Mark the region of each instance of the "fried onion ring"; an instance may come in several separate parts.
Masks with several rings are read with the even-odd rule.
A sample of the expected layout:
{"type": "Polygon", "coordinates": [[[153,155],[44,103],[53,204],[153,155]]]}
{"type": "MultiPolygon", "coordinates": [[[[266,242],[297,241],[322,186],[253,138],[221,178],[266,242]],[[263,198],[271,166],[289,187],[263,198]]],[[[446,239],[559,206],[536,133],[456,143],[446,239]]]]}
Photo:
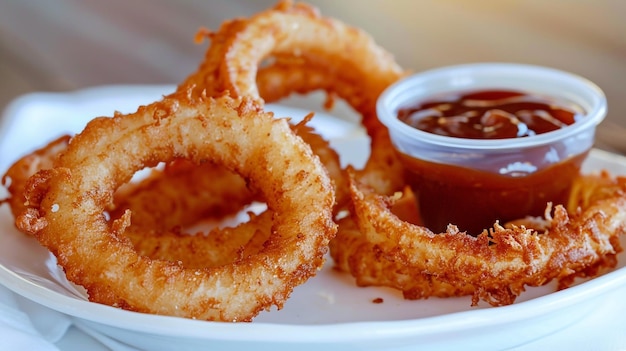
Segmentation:
{"type": "Polygon", "coordinates": [[[231,321],[249,321],[261,311],[275,305],[280,308],[295,286],[304,282],[321,267],[328,244],[336,230],[331,211],[334,200],[330,181],[318,159],[312,155],[310,148],[292,133],[284,120],[274,120],[271,114],[263,113],[253,101],[246,99],[235,101],[225,97],[215,100],[211,98],[200,99],[181,93],[140,109],[136,113],[94,120],[73,140],[55,168],[37,173],[30,180],[41,185],[26,194],[30,207],[38,212],[40,226],[24,226],[45,246],[55,254],[70,280],[85,287],[92,301],[136,311],[210,320],[231,321]],[[275,213],[269,238],[259,253],[228,265],[213,268],[191,269],[170,261],[154,260],[138,255],[130,242],[122,235],[130,220],[129,213],[107,222],[103,213],[112,200],[114,190],[129,179],[140,168],[170,161],[181,157],[200,163],[210,160],[224,165],[248,179],[253,187],[264,195],[271,210],[275,213]],[[86,159],[84,149],[94,150],[93,143],[98,145],[97,153],[86,159]],[[112,142],[103,141],[102,135],[117,135],[112,142]],[[133,133],[125,132],[128,126],[133,128],[133,133]]]}
{"type": "MultiPolygon", "coordinates": [[[[293,23],[299,21],[309,26],[305,29],[325,30],[320,34],[330,35],[338,42],[342,42],[343,47],[330,52],[326,50],[329,56],[335,57],[339,53],[343,56],[343,60],[348,62],[349,56],[343,49],[359,49],[373,57],[369,66],[361,65],[355,68],[337,66],[335,61],[322,60],[306,54],[328,46],[315,44],[312,48],[305,47],[308,37],[293,40],[293,35],[285,36],[284,52],[272,51],[273,58],[283,56],[272,65],[261,68],[257,77],[255,69],[249,76],[252,80],[249,85],[256,87],[254,79],[259,78],[259,89],[265,101],[274,101],[294,92],[305,93],[315,90],[323,89],[330,93],[338,93],[347,99],[356,108],[360,108],[369,115],[371,120],[377,121],[373,112],[376,97],[385,87],[394,81],[403,73],[388,53],[374,45],[372,40],[365,33],[358,31],[339,22],[321,18],[316,9],[305,5],[291,6],[284,2],[274,9],[262,13],[250,19],[239,19],[225,23],[217,33],[210,34],[212,44],[200,69],[180,85],[179,89],[187,88],[197,94],[219,94],[226,89],[233,95],[244,95],[239,91],[231,91],[234,86],[228,86],[229,79],[222,78],[221,74],[229,71],[230,67],[222,67],[229,63],[222,59],[227,51],[233,56],[242,57],[232,45],[242,45],[239,41],[233,42],[234,32],[241,31],[252,34],[253,26],[264,21],[266,27],[278,22],[293,23]],[[355,79],[360,77],[373,67],[378,71],[392,72],[392,75],[381,74],[376,76],[380,81],[371,80],[371,90],[374,94],[359,94],[355,79]],[[323,79],[303,80],[293,79],[289,82],[285,81],[285,67],[289,73],[302,72],[308,77],[322,77],[323,79]],[[349,41],[340,36],[349,32],[358,34],[359,43],[355,42],[352,36],[349,41]],[[333,84],[332,76],[341,76],[341,85],[333,84]],[[293,60],[293,54],[297,48],[300,58],[293,60]],[[271,83],[277,82],[276,77],[280,83],[280,89],[271,83]],[[331,27],[319,26],[320,22],[326,24],[330,23],[331,27]],[[372,46],[377,50],[373,53],[367,52],[372,46]],[[218,80],[225,84],[217,84],[218,80]]],[[[346,179],[339,166],[338,157],[321,139],[310,133],[299,133],[313,148],[315,153],[319,155],[334,181],[339,205],[335,208],[342,208],[347,200],[347,186],[346,179]]],[[[268,56],[261,52],[257,59],[259,64],[268,56]]],[[[186,238],[186,241],[200,243],[197,239],[186,238]]],[[[142,246],[148,251],[149,245],[143,242],[142,246]]],[[[307,33],[304,31],[298,31],[294,33],[307,33]]],[[[159,243],[155,239],[154,246],[159,243]]],[[[289,29],[287,24],[284,30],[289,29]]]]}
{"type": "MultiPolygon", "coordinates": [[[[138,253],[151,258],[179,262],[190,268],[213,267],[231,263],[258,252],[267,238],[272,215],[269,211],[258,216],[252,216],[250,220],[234,227],[214,228],[207,233],[188,233],[182,229],[206,221],[218,221],[227,215],[232,215],[253,200],[259,200],[258,195],[251,191],[242,177],[217,164],[207,163],[196,165],[186,159],[177,159],[169,163],[161,170],[152,170],[149,176],[137,183],[126,184],[116,191],[112,208],[107,210],[112,218],[121,217],[127,211],[131,212],[131,223],[125,234],[132,242],[138,253]]],[[[5,177],[15,179],[8,189],[11,196],[7,201],[14,213],[21,213],[25,208],[24,192],[28,178],[40,170],[53,168],[55,159],[67,148],[69,136],[65,136],[21,158],[10,168],[5,177]]],[[[300,122],[291,126],[292,130],[312,147],[313,151],[318,155],[333,180],[336,191],[342,186],[344,198],[348,196],[337,153],[329,147],[328,142],[307,125],[314,115],[310,114],[300,122]]]]}
{"type": "MultiPolygon", "coordinates": [[[[162,194],[168,197],[166,203],[191,202],[202,208],[208,207],[202,201],[187,199],[196,197],[195,192],[206,193],[216,202],[229,201],[234,208],[248,204],[247,199],[259,200],[247,187],[233,187],[227,193],[244,192],[248,194],[234,199],[225,199],[219,189],[215,185],[226,180],[230,183],[230,175],[226,175],[225,179],[217,179],[213,182],[190,183],[190,175],[197,173],[197,177],[203,177],[201,166],[187,165],[192,168],[184,174],[180,174],[180,181],[186,183],[190,191],[160,192],[149,186],[141,186],[131,199],[128,209],[133,213],[133,221],[127,234],[140,254],[146,255],[151,258],[181,262],[187,267],[214,267],[242,259],[261,250],[267,238],[267,229],[271,223],[272,211],[267,211],[257,216],[253,215],[248,221],[233,227],[216,228],[207,233],[188,233],[181,231],[181,226],[186,226],[208,219],[196,211],[195,215],[186,214],[182,217],[177,214],[185,212],[178,209],[168,213],[167,226],[155,224],[150,212],[145,209],[152,199],[162,194]],[[140,218],[145,216],[149,219],[144,222],[134,220],[138,212],[140,218]]],[[[320,159],[333,180],[334,189],[338,189],[337,182],[343,180],[338,155],[329,147],[327,142],[312,130],[307,124],[312,115],[306,117],[303,121],[290,127],[293,131],[312,147],[313,151],[320,159]]],[[[173,182],[165,173],[159,180],[160,187],[168,189],[180,182],[173,182]]],[[[125,207],[121,207],[113,213],[119,213],[125,207]]],[[[212,172],[210,176],[220,176],[212,172]]],[[[347,196],[345,189],[342,193],[347,196]]]]}
{"type": "Polygon", "coordinates": [[[474,285],[473,305],[482,299],[494,305],[509,304],[523,291],[525,285],[536,286],[542,285],[553,279],[570,281],[576,276],[588,276],[587,270],[614,263],[609,257],[622,250],[617,239],[626,229],[626,197],[622,188],[609,198],[598,201],[582,212],[571,215],[560,205],[555,208],[554,215],[548,217],[551,226],[543,233],[522,227],[504,228],[496,224],[493,229],[476,237],[460,232],[452,225],[446,233],[434,234],[427,229],[401,221],[388,210],[388,200],[353,182],[351,188],[357,199],[354,203],[358,227],[371,243],[375,243],[383,254],[391,255],[403,266],[419,272],[432,272],[438,279],[458,287],[468,284],[474,285]]]}

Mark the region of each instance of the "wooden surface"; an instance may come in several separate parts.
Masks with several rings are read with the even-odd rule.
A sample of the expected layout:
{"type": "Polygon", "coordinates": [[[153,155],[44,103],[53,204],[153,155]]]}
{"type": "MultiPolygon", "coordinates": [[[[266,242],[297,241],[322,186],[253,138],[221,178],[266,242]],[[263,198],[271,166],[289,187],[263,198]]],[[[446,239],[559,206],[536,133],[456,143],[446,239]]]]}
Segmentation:
{"type": "MultiPolygon", "coordinates": [[[[597,83],[606,93],[609,103],[609,116],[599,131],[599,145],[605,148],[623,147],[626,136],[619,126],[626,127],[626,98],[622,86],[626,81],[626,1],[616,0],[515,0],[310,0],[325,13],[365,29],[381,44],[394,54],[402,66],[418,71],[451,64],[486,61],[520,62],[549,66],[577,73],[597,83]]],[[[64,91],[105,84],[126,84],[177,83],[194,70],[201,59],[206,45],[193,44],[193,35],[199,27],[217,28],[224,19],[250,14],[274,4],[273,0],[10,0],[0,0],[0,108],[18,95],[33,91],[64,91]]]]}

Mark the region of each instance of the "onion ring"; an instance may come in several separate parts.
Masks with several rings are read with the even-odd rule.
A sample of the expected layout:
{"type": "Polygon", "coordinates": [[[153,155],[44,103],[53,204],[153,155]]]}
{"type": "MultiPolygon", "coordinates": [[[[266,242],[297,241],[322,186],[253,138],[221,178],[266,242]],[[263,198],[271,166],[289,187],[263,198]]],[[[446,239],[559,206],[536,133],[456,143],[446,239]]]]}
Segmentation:
{"type": "Polygon", "coordinates": [[[294,93],[304,94],[317,90],[325,90],[328,94],[339,96],[363,116],[363,123],[372,139],[372,161],[363,174],[368,177],[375,173],[380,176],[372,177],[371,185],[377,184],[377,188],[386,193],[392,193],[404,185],[403,170],[391,145],[387,131],[377,119],[375,106],[377,98],[385,88],[406,74],[389,53],[376,44],[367,33],[331,18],[322,17],[315,8],[302,4],[293,5],[290,1],[282,1],[273,9],[259,13],[247,19],[237,19],[226,23],[216,32],[210,34],[212,44],[197,72],[186,79],[179,87],[189,87],[195,95],[209,91],[215,94],[225,92],[234,97],[247,96],[274,101],[294,93]],[[274,59],[271,65],[262,65],[267,59],[274,59]],[[257,33],[273,33],[258,37],[257,33]],[[326,38],[322,42],[314,38],[326,38]]]}
{"type": "Polygon", "coordinates": [[[249,99],[234,101],[225,97],[215,100],[207,98],[198,100],[181,93],[140,109],[134,114],[94,120],[73,140],[55,168],[38,173],[30,179],[40,185],[26,195],[28,199],[41,199],[40,203],[30,202],[30,206],[39,212],[39,220],[44,225],[29,228],[42,244],[55,254],[70,280],[85,287],[91,300],[136,311],[210,320],[233,321],[247,321],[272,305],[280,308],[294,287],[304,282],[321,267],[328,242],[336,231],[331,211],[334,200],[330,182],[319,160],[312,155],[310,148],[292,133],[284,120],[274,120],[271,114],[264,113],[249,99]],[[261,251],[239,262],[215,268],[189,269],[170,261],[154,260],[138,255],[130,243],[120,235],[129,224],[129,215],[107,222],[102,213],[112,199],[114,189],[127,181],[140,167],[152,166],[159,161],[167,162],[180,157],[199,162],[211,159],[232,169],[246,178],[267,198],[269,208],[275,211],[272,233],[261,251]],[[101,135],[114,135],[119,130],[126,130],[127,125],[133,127],[134,133],[121,133],[108,144],[101,135]],[[93,150],[93,139],[99,139],[97,154],[85,159],[85,149],[93,150]]]}
{"type": "Polygon", "coordinates": [[[169,230],[175,227],[186,227],[194,224],[198,221],[213,218],[217,219],[237,213],[242,205],[249,204],[256,199],[255,194],[248,189],[245,181],[242,177],[219,165],[211,163],[204,163],[198,166],[188,160],[180,159],[166,164],[162,171],[153,171],[154,174],[125,190],[116,192],[113,207],[110,211],[111,217],[118,217],[128,210],[132,211],[132,226],[144,229],[159,230],[169,230]]]}
{"type": "MultiPolygon", "coordinates": [[[[132,213],[131,222],[125,234],[132,242],[138,253],[151,258],[179,262],[190,268],[213,267],[231,263],[259,251],[268,237],[267,233],[271,225],[271,210],[235,227],[215,228],[208,233],[184,233],[181,228],[194,225],[200,221],[215,221],[239,211],[241,207],[258,198],[248,187],[243,178],[219,165],[210,163],[196,165],[187,160],[177,159],[165,165],[164,170],[153,170],[149,176],[138,183],[126,184],[116,191],[113,205],[108,210],[111,217],[118,218],[128,211],[132,213]]],[[[12,196],[7,200],[14,213],[22,213],[25,208],[24,192],[28,178],[40,170],[53,168],[55,159],[67,148],[69,136],[65,136],[21,158],[10,168],[5,177],[15,179],[8,190],[12,196]]],[[[339,157],[323,138],[307,125],[313,115],[311,114],[290,128],[313,148],[335,182],[344,180],[339,163],[339,157]]],[[[344,190],[344,197],[349,194],[344,190]]]]}
{"type": "MultiPolygon", "coordinates": [[[[196,192],[207,192],[219,202],[230,201],[233,206],[242,206],[248,203],[240,200],[259,197],[255,195],[233,199],[225,199],[214,184],[205,183],[191,184],[189,175],[197,171],[199,177],[203,176],[200,166],[188,165],[194,167],[182,175],[180,181],[188,184],[194,190],[162,193],[149,186],[142,186],[132,199],[132,206],[127,207],[133,214],[133,221],[127,234],[140,254],[153,258],[181,262],[187,267],[214,267],[242,259],[260,250],[267,237],[267,229],[271,223],[271,210],[252,216],[249,221],[240,224],[233,228],[229,227],[214,229],[207,233],[183,233],[178,226],[186,226],[208,217],[199,215],[185,215],[187,222],[181,222],[180,209],[168,213],[168,226],[159,226],[152,222],[152,214],[144,208],[148,202],[161,194],[169,198],[167,202],[176,202],[183,201],[195,203],[202,201],[187,199],[195,197],[196,192]],[[140,217],[149,217],[145,222],[134,220],[138,212],[140,217]]],[[[327,142],[306,125],[313,115],[309,115],[301,122],[290,127],[293,131],[312,147],[313,152],[319,157],[334,182],[334,188],[337,189],[336,179],[341,181],[343,174],[340,169],[338,155],[329,147],[327,142]]],[[[167,188],[173,186],[168,176],[159,179],[161,186],[167,188]]],[[[252,194],[246,187],[233,187],[228,193],[244,192],[252,194]]],[[[119,213],[125,207],[121,207],[112,213],[119,213]]],[[[217,184],[225,180],[216,179],[217,184]]],[[[220,176],[212,172],[212,176],[220,176]]],[[[201,209],[207,205],[200,205],[201,209]]],[[[230,181],[228,174],[226,180],[230,181]]]]}
{"type": "Polygon", "coordinates": [[[522,227],[504,228],[496,224],[492,230],[475,237],[457,231],[455,226],[450,226],[447,233],[434,234],[427,229],[401,221],[389,211],[386,199],[353,182],[351,189],[353,194],[358,197],[354,204],[358,226],[369,242],[376,243],[383,253],[390,255],[403,266],[419,272],[432,272],[438,279],[458,287],[469,284],[475,287],[472,303],[477,304],[480,298],[493,305],[510,304],[523,291],[525,285],[535,286],[542,285],[555,278],[564,281],[570,281],[576,276],[589,276],[589,270],[595,271],[600,267],[615,264],[611,257],[621,250],[617,237],[625,232],[626,210],[626,197],[622,188],[610,197],[597,201],[582,212],[570,216],[563,206],[556,206],[553,216],[545,216],[551,224],[544,234],[522,227]]]}

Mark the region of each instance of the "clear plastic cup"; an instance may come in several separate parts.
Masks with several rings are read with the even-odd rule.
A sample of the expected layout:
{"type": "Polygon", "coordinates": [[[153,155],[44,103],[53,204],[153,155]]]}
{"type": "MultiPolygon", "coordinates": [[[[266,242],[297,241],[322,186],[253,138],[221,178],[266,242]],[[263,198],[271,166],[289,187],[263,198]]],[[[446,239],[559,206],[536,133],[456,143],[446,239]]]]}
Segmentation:
{"type": "Polygon", "coordinates": [[[503,222],[531,215],[542,215],[547,202],[561,202],[568,192],[572,181],[578,173],[580,165],[593,145],[596,126],[605,118],[607,108],[606,99],[600,88],[588,80],[567,72],[539,66],[503,63],[478,63],[440,68],[413,75],[399,81],[382,93],[377,103],[378,117],[389,130],[393,144],[407,165],[408,179],[416,193],[424,224],[435,231],[441,231],[449,223],[458,225],[461,230],[476,232],[491,226],[493,219],[503,222]],[[416,129],[397,118],[399,110],[441,94],[478,90],[514,90],[569,101],[578,105],[585,111],[584,117],[573,124],[555,131],[521,138],[501,139],[469,139],[438,135],[416,129]],[[472,218],[482,218],[474,223],[472,218]]]}

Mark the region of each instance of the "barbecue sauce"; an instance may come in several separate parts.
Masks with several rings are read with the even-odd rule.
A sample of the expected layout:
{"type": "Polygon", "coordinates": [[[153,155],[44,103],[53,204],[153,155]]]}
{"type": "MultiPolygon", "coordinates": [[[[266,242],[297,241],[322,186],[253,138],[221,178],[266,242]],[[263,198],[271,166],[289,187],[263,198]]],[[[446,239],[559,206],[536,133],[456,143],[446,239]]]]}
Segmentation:
{"type": "MultiPolygon", "coordinates": [[[[460,230],[476,235],[489,228],[497,221],[501,223],[529,216],[542,216],[548,202],[563,204],[567,202],[572,181],[579,174],[581,165],[586,156],[587,152],[554,163],[543,169],[517,172],[491,172],[421,160],[401,153],[400,156],[407,171],[408,182],[416,194],[423,224],[435,232],[444,232],[449,224],[456,224],[460,230]]],[[[487,90],[454,95],[434,100],[399,111],[398,118],[413,127],[431,133],[453,137],[473,139],[500,139],[523,138],[554,131],[572,124],[582,115],[582,110],[575,106],[530,94],[501,90],[487,90]]],[[[524,160],[520,164],[533,164],[541,160],[524,160]]]]}
{"type": "Polygon", "coordinates": [[[501,139],[523,137],[546,133],[573,124],[582,111],[575,105],[563,102],[558,103],[548,98],[515,91],[501,90],[487,90],[460,94],[455,94],[423,103],[417,106],[403,109],[398,112],[398,119],[413,127],[431,133],[447,136],[474,139],[501,139]]]}

